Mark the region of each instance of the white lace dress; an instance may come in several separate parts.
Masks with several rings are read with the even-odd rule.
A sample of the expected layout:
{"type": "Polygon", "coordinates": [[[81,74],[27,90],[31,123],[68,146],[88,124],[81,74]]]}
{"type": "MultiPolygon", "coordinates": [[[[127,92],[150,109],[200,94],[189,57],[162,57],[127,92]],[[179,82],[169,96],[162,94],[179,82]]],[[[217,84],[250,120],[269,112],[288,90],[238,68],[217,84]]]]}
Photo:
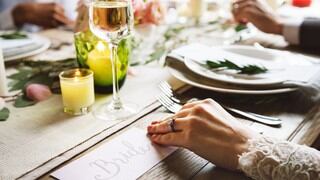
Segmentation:
{"type": "Polygon", "coordinates": [[[239,158],[239,167],[245,174],[254,179],[261,180],[271,180],[269,179],[278,180],[320,180],[320,152],[315,149],[305,146],[296,144],[286,141],[277,140],[272,138],[262,137],[262,138],[250,140],[249,145],[249,151],[243,154],[239,158]]]}

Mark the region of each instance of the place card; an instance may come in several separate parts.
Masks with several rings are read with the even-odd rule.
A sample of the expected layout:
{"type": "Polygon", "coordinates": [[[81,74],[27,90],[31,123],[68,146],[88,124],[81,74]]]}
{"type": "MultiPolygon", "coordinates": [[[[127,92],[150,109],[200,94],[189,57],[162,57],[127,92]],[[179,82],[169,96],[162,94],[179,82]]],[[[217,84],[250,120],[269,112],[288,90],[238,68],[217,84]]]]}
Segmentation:
{"type": "Polygon", "coordinates": [[[59,169],[50,175],[56,178],[63,180],[81,179],[88,180],[122,179],[136,179],[161,161],[176,150],[178,148],[170,147],[164,147],[153,144],[147,136],[146,131],[136,128],[132,128],[110,141],[84,156],[59,169]]]}

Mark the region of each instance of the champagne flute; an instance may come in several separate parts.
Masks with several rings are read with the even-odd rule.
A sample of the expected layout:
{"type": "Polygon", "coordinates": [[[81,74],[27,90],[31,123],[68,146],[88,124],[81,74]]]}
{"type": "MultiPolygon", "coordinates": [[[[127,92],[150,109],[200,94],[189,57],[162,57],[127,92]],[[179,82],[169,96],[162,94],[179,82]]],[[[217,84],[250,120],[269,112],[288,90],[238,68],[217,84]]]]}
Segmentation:
{"type": "Polygon", "coordinates": [[[132,9],[131,0],[90,0],[89,17],[89,22],[90,28],[93,33],[100,38],[104,40],[108,43],[110,50],[110,57],[112,69],[113,90],[113,94],[111,103],[102,106],[98,108],[94,112],[94,114],[97,118],[107,120],[122,120],[128,118],[136,113],[136,105],[126,103],[122,103],[119,93],[118,72],[118,63],[117,50],[119,42],[130,35],[130,32],[134,22],[133,17],[133,13],[132,9]]]}

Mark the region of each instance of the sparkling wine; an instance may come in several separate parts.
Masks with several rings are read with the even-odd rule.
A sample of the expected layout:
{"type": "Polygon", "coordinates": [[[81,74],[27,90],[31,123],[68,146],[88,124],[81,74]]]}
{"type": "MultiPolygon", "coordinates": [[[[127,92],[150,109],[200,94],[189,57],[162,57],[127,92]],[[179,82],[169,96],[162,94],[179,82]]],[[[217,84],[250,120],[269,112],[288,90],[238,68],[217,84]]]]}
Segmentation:
{"type": "Polygon", "coordinates": [[[109,103],[96,109],[94,112],[94,116],[100,119],[107,120],[124,120],[137,113],[137,107],[135,104],[127,103],[122,103],[119,93],[118,63],[118,59],[117,54],[118,50],[119,42],[130,34],[130,32],[133,22],[133,13],[131,4],[131,0],[91,0],[90,7],[89,15],[90,19],[89,22],[91,31],[97,36],[102,39],[103,39],[108,43],[110,51],[111,66],[112,72],[113,92],[112,99],[111,103],[109,103]]]}
{"type": "Polygon", "coordinates": [[[115,41],[123,38],[128,35],[132,19],[129,6],[127,2],[123,1],[97,1],[99,2],[94,2],[90,9],[91,13],[89,14],[93,17],[90,18],[91,22],[90,21],[91,28],[95,34],[101,38],[105,39],[109,39],[109,41],[115,41]]]}

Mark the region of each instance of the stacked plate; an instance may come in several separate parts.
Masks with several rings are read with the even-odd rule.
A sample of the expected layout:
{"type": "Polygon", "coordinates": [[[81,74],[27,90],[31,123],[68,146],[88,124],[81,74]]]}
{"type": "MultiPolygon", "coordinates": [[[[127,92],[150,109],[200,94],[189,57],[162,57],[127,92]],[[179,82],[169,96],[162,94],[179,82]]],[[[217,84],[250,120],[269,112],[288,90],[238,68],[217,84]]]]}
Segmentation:
{"type": "MultiPolygon", "coordinates": [[[[0,37],[0,47],[2,48],[3,52],[4,60],[7,61],[15,60],[24,58],[38,54],[46,50],[50,47],[50,43],[51,44],[49,39],[35,34],[27,34],[26,32],[27,38],[21,39],[1,39],[0,37]]],[[[0,34],[4,33],[8,33],[6,32],[0,32],[0,34]]]]}
{"type": "Polygon", "coordinates": [[[255,47],[247,46],[231,46],[219,48],[217,47],[210,47],[199,44],[191,44],[175,50],[170,54],[167,57],[166,61],[171,74],[178,79],[190,85],[205,89],[224,93],[247,94],[272,94],[292,92],[298,89],[297,83],[301,84],[306,83],[320,73],[320,67],[316,59],[291,53],[286,51],[282,51],[262,48],[259,49],[255,47]],[[251,65],[262,66],[268,69],[267,73],[262,73],[253,75],[239,74],[238,72],[231,70],[213,70],[204,65],[207,60],[224,60],[226,59],[240,66],[251,65]]]}

